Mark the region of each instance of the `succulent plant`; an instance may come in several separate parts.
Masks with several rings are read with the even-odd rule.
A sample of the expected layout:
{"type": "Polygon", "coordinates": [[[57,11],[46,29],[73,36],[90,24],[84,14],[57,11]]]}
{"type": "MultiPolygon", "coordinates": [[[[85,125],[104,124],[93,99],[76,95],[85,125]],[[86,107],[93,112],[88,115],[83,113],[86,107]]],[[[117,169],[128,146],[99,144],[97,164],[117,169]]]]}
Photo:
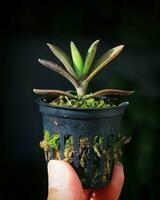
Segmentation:
{"type": "Polygon", "coordinates": [[[38,59],[39,62],[46,67],[60,74],[70,81],[72,83],[76,90],[76,95],[73,95],[70,91],[55,90],[51,90],[33,89],[34,93],[39,95],[56,96],[62,95],[65,96],[72,98],[82,98],[80,97],[86,98],[104,96],[127,96],[133,93],[135,91],[129,91],[114,89],[104,89],[93,93],[87,94],[87,91],[88,85],[91,80],[96,74],[116,57],[121,52],[124,47],[124,45],[120,45],[115,47],[111,49],[105,53],[93,64],[94,58],[96,53],[99,40],[97,40],[92,43],[87,52],[87,54],[85,60],[82,57],[78,49],[75,44],[71,41],[70,45],[71,51],[72,59],[69,58],[66,54],[66,53],[56,46],[48,43],[47,44],[50,49],[53,53],[61,62],[64,66],[63,67],[51,61],[43,59],[38,59]]]}

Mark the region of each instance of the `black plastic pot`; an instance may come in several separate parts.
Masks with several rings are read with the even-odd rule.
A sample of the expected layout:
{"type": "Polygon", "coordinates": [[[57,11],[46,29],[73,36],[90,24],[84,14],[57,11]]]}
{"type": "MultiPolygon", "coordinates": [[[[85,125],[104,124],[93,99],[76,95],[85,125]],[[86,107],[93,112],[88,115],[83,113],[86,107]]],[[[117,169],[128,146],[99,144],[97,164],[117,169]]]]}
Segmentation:
{"type": "MultiPolygon", "coordinates": [[[[82,183],[85,188],[97,188],[106,185],[109,181],[111,177],[111,173],[108,177],[106,181],[101,181],[101,176],[103,176],[104,164],[104,158],[99,159],[99,179],[94,184],[91,180],[94,175],[93,164],[93,148],[92,148],[95,136],[99,135],[103,136],[104,140],[103,146],[105,147],[107,145],[108,139],[110,135],[114,135],[116,137],[120,131],[121,118],[129,102],[125,102],[119,105],[119,106],[102,109],[86,109],[63,107],[53,107],[39,99],[38,101],[40,111],[43,117],[43,124],[44,130],[47,130],[51,134],[58,132],[60,136],[60,149],[61,159],[64,160],[64,136],[68,134],[73,137],[73,149],[74,147],[73,160],[72,165],[78,173],[79,167],[79,152],[80,136],[87,136],[89,141],[88,150],[87,170],[86,175],[86,181],[82,183]]],[[[51,159],[54,159],[53,153],[54,149],[51,149],[51,159]]],[[[113,159],[110,163],[112,169],[114,160],[113,159]]]]}

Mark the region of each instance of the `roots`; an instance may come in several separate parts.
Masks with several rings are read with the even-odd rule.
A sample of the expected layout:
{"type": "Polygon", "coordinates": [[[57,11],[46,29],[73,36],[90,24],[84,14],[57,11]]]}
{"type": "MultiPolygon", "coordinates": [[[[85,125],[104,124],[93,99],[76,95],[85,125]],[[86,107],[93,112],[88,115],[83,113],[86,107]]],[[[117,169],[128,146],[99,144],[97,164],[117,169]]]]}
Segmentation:
{"type": "MultiPolygon", "coordinates": [[[[122,154],[122,146],[128,143],[129,143],[131,138],[126,138],[126,136],[122,136],[119,134],[118,136],[114,137],[113,135],[108,138],[108,141],[106,145],[104,145],[104,139],[102,136],[98,136],[98,135],[94,137],[94,142],[92,147],[93,157],[93,174],[91,182],[94,184],[101,180],[103,182],[107,182],[111,173],[112,169],[112,165],[113,161],[118,160],[119,160],[122,154]],[[102,172],[100,169],[100,164],[103,159],[104,167],[102,172]]],[[[45,157],[47,161],[51,159],[51,157],[50,150],[53,149],[53,156],[55,160],[59,160],[61,159],[60,152],[60,147],[59,134],[56,132],[50,135],[48,131],[44,131],[44,138],[40,143],[40,147],[44,150],[45,154],[45,157]]],[[[79,167],[77,171],[78,174],[81,179],[83,185],[87,180],[87,162],[89,158],[88,156],[88,152],[89,146],[90,146],[88,137],[84,136],[81,136],[79,140],[79,167]]],[[[74,168],[73,161],[73,156],[74,152],[73,145],[73,137],[70,135],[65,135],[64,138],[65,143],[64,154],[64,160],[71,164],[74,168]]]]}

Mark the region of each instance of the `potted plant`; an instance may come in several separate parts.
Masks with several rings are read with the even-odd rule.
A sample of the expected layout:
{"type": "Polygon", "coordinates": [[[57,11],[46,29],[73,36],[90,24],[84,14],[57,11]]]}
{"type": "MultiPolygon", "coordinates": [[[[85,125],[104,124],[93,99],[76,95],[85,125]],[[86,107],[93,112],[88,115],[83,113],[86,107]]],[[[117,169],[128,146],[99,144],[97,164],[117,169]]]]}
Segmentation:
{"type": "Polygon", "coordinates": [[[124,45],[120,45],[108,51],[93,64],[93,63],[99,41],[99,39],[92,43],[88,50],[85,60],[84,61],[79,51],[73,42],[70,43],[71,49],[72,60],[59,48],[56,46],[51,44],[47,44],[50,49],[56,57],[60,60],[63,65],[63,67],[51,61],[42,59],[37,60],[44,66],[62,75],[72,83],[76,91],[68,91],[43,89],[33,89],[33,92],[38,96],[37,101],[43,117],[44,134],[44,138],[40,143],[41,148],[44,150],[46,160],[55,159],[63,159],[72,165],[78,174],[84,187],[87,188],[96,188],[106,185],[110,180],[114,161],[119,159],[121,152],[121,147],[130,140],[120,134],[120,130],[121,118],[128,104],[127,102],[120,102],[120,97],[127,96],[133,93],[133,91],[129,91],[114,89],[105,89],[91,93],[87,93],[88,84],[91,80],[100,70],[114,59],[123,49],[124,45]]]}

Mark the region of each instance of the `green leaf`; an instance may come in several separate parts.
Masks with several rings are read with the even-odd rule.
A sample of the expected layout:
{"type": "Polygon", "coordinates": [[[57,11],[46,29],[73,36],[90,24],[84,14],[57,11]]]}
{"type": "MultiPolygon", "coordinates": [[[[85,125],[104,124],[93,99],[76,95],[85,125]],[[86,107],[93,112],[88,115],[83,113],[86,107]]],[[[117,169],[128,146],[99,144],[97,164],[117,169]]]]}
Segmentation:
{"type": "Polygon", "coordinates": [[[86,79],[88,81],[90,81],[100,70],[110,62],[121,52],[124,47],[124,45],[120,45],[116,47],[111,49],[108,51],[101,57],[100,58],[96,63],[95,66],[90,74],[86,79]]]}
{"type": "Polygon", "coordinates": [[[93,42],[88,50],[88,51],[85,62],[83,72],[83,76],[87,75],[89,71],[93,61],[94,57],[96,53],[97,47],[100,40],[95,40],[97,41],[93,42]]]}
{"type": "Polygon", "coordinates": [[[48,46],[53,53],[64,65],[66,69],[73,77],[77,78],[76,73],[75,73],[73,68],[72,66],[72,62],[69,57],[64,53],[66,52],[64,52],[59,48],[54,45],[47,43],[48,46]]]}
{"type": "Polygon", "coordinates": [[[79,51],[73,42],[72,43],[72,40],[70,44],[72,57],[75,70],[77,74],[78,78],[80,78],[82,74],[83,70],[83,60],[81,55],[79,51]]]}

